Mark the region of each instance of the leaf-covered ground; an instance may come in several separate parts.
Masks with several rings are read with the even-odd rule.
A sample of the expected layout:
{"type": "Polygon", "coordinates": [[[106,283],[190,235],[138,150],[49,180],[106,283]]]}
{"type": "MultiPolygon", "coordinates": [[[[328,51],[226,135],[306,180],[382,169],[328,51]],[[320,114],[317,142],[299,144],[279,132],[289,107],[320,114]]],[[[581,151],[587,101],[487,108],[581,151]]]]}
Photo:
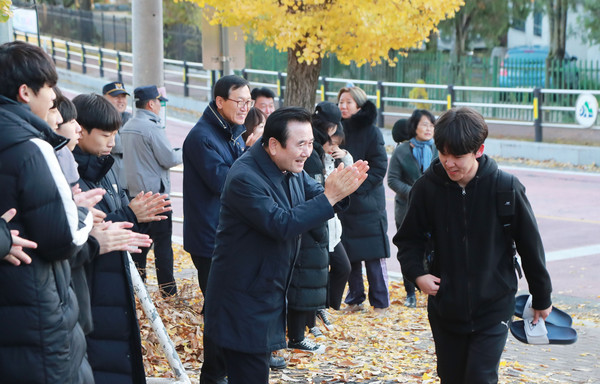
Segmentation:
{"type": "MultiPolygon", "coordinates": [[[[335,330],[327,332],[322,328],[327,338],[321,342],[328,347],[323,355],[293,352],[286,350],[278,352],[287,360],[288,368],[271,372],[270,383],[438,383],[435,367],[435,355],[425,308],[426,299],[425,295],[418,295],[418,308],[409,310],[403,306],[404,290],[401,282],[391,282],[390,291],[392,305],[385,316],[378,316],[371,310],[349,314],[338,312],[333,314],[335,330]]],[[[148,287],[192,383],[197,383],[202,359],[202,318],[199,313],[202,305],[202,296],[198,287],[195,270],[188,254],[178,245],[174,245],[175,255],[175,269],[180,295],[179,300],[164,300],[158,295],[153,267],[148,272],[148,287]]],[[[572,375],[568,367],[541,363],[525,363],[519,361],[519,344],[504,355],[500,368],[500,383],[595,382],[589,381],[564,380],[572,375]]],[[[138,309],[144,352],[144,361],[147,377],[173,377],[167,362],[143,312],[138,309]]],[[[600,353],[588,352],[580,354],[585,364],[583,370],[591,364],[590,373],[598,372],[598,358],[600,353]]],[[[577,320],[593,324],[597,327],[600,322],[597,313],[578,310],[577,320]]],[[[153,266],[152,251],[147,265],[153,266]]],[[[513,342],[509,336],[509,348],[513,342]]]]}

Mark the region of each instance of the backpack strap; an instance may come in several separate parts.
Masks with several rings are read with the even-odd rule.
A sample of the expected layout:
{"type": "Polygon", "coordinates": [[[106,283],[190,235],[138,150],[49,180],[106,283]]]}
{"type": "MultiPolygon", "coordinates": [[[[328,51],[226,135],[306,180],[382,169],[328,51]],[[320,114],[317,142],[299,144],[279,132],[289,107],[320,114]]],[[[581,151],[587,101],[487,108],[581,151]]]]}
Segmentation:
{"type": "Polygon", "coordinates": [[[503,226],[503,230],[509,251],[510,255],[513,259],[514,266],[519,278],[522,278],[522,271],[516,255],[516,248],[512,232],[512,222],[515,212],[515,192],[513,184],[514,182],[514,176],[499,169],[497,171],[497,184],[496,195],[498,216],[503,226]]]}

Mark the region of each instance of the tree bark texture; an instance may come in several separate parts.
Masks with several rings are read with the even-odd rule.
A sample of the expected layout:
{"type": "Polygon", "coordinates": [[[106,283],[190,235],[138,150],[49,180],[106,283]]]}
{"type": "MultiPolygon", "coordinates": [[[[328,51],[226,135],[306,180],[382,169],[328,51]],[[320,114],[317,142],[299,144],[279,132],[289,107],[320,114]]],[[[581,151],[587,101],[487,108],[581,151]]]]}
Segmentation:
{"type": "Polygon", "coordinates": [[[288,67],[285,94],[284,92],[284,106],[298,106],[306,108],[311,114],[314,110],[316,93],[322,62],[320,58],[314,63],[309,64],[305,62],[299,63],[295,52],[300,48],[288,49],[288,67]]]}
{"type": "Polygon", "coordinates": [[[550,44],[548,57],[546,59],[546,70],[545,87],[548,88],[554,87],[559,88],[564,88],[564,76],[563,72],[564,60],[566,49],[566,34],[567,24],[568,0],[548,0],[548,11],[550,31],[550,44]]]}

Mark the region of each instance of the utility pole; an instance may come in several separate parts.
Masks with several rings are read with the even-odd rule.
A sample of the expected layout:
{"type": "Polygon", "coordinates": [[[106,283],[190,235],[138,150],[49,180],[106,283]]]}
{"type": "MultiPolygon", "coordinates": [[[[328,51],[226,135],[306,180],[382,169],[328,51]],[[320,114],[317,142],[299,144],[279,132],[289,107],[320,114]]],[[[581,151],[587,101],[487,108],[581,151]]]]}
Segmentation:
{"type": "Polygon", "coordinates": [[[133,75],[133,86],[136,87],[148,85],[156,85],[160,87],[164,86],[164,78],[163,57],[164,53],[162,0],[132,0],[132,33],[133,75]]]}

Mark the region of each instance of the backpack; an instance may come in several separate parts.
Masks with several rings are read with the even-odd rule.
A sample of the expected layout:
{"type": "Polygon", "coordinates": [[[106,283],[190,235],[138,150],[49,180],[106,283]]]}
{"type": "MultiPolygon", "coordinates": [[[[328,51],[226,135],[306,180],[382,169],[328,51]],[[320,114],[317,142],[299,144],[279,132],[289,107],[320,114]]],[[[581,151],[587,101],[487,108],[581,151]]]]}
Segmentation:
{"type": "Polygon", "coordinates": [[[497,214],[503,226],[503,229],[508,247],[510,256],[513,260],[514,267],[519,277],[519,279],[522,278],[522,271],[516,255],[516,247],[512,233],[512,222],[515,212],[515,191],[513,186],[514,176],[499,169],[498,168],[496,177],[497,185],[496,191],[497,209],[497,214]]]}

